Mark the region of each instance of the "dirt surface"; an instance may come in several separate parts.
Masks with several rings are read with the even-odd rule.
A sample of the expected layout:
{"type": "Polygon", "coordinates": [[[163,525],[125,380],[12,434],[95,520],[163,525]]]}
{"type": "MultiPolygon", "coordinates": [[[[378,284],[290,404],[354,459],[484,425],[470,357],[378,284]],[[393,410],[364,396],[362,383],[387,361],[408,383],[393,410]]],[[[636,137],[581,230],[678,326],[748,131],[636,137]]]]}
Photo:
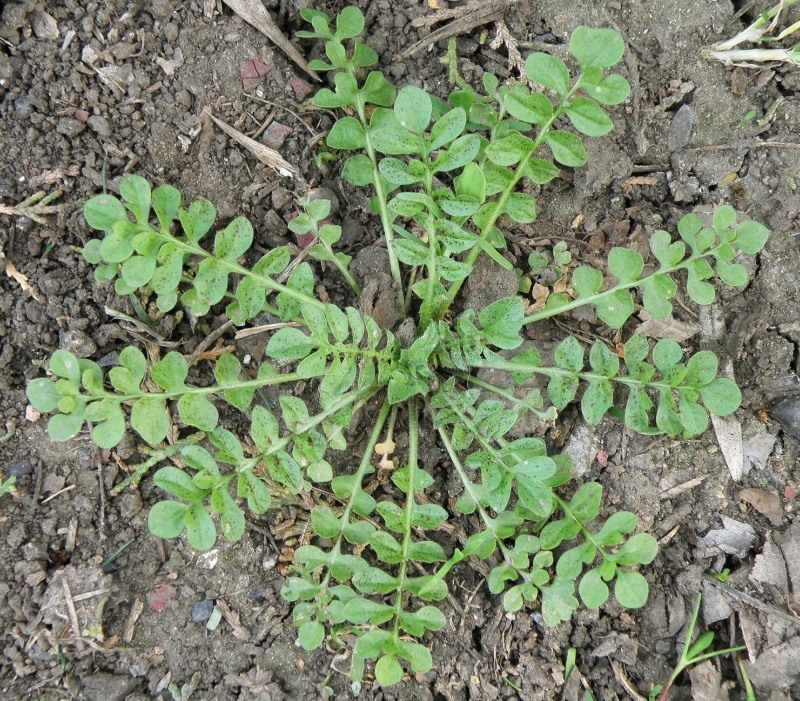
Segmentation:
{"type": "MultiPolygon", "coordinates": [[[[0,277],[0,424],[9,430],[0,444],[0,471],[17,477],[17,495],[3,497],[0,519],[0,696],[5,699],[83,699],[99,701],[182,698],[196,685],[192,700],[321,698],[326,684],[337,698],[348,698],[347,659],[338,650],[303,653],[280,589],[285,571],[279,549],[303,528],[303,510],[286,507],[250,524],[241,542],[198,556],[183,539],[164,543],[147,534],[146,516],[157,490],[147,481],[115,498],[110,491],[141,458],[133,441],[100,453],[84,435],[64,445],[47,440],[44,420],[26,411],[25,384],[58,346],[105,363],[140,333],[105,308],[135,315],[130,302],[94,280],[78,249],[91,235],[80,214],[81,203],[128,172],[177,186],[187,198],[208,197],[224,219],[243,214],[252,219],[262,248],[293,242],[284,224],[308,184],[329,187],[339,199],[344,242],[353,256],[376,238],[365,193],[343,188],[335,163],[323,174],[314,164],[319,138],[331,124],[331,116],[307,107],[308,79],[259,33],[221,5],[206,19],[200,0],[61,2],[6,3],[0,27],[0,203],[12,206],[39,191],[61,191],[61,209],[41,223],[0,213],[0,243],[9,275],[0,277]],[[204,107],[245,133],[256,132],[302,172],[302,180],[277,176],[202,117],[204,107]],[[255,58],[271,70],[245,89],[240,64],[255,58]],[[214,604],[227,614],[213,632],[204,624],[214,604]],[[127,543],[109,567],[100,565],[127,543]]],[[[575,257],[600,265],[610,245],[644,244],[654,229],[671,228],[685,211],[707,211],[723,200],[770,227],[774,235],[752,265],[754,277],[747,289],[723,293],[717,303],[701,313],[686,299],[676,313],[686,349],[713,348],[723,357],[744,390],[744,405],[720,431],[683,444],[637,436],[608,420],[595,429],[565,423],[554,438],[575,456],[576,473],[604,484],[606,509],[631,509],[662,542],[658,559],[644,571],[652,587],[647,607],[627,613],[611,603],[549,630],[534,610],[507,615],[471,566],[454,569],[448,629],[433,637],[434,671],[383,691],[366,683],[363,699],[554,699],[560,695],[567,650],[577,648],[577,669],[564,698],[633,699],[668,678],[696,593],[705,593],[702,625],[717,630],[717,644],[747,644],[748,671],[760,699],[800,698],[800,541],[797,406],[793,394],[800,336],[800,192],[800,73],[791,68],[731,68],[699,58],[699,49],[735,34],[753,14],[735,19],[738,2],[521,0],[506,12],[506,25],[524,53],[543,44],[558,54],[576,25],[615,26],[629,47],[620,70],[634,87],[628,103],[612,111],[616,129],[609,137],[588,141],[589,165],[554,182],[539,196],[539,222],[510,232],[519,256],[564,239],[575,257]],[[723,451],[744,444],[745,474],[734,482],[723,451]],[[708,577],[729,568],[727,583],[708,577]],[[772,418],[760,412],[777,403],[772,418]]],[[[433,4],[408,0],[360,2],[367,17],[367,35],[388,75],[399,85],[412,81],[443,97],[449,92],[442,43],[405,61],[393,57],[428,32],[410,25],[433,4]]],[[[488,47],[496,29],[492,22],[458,39],[462,74],[472,82],[486,69],[508,77],[507,51],[488,47]]],[[[700,668],[673,693],[703,699],[746,698],[730,657],[700,668]]],[[[265,4],[288,37],[300,27],[298,7],[316,3],[272,0],[265,4]]],[[[187,320],[175,316],[160,320],[159,333],[167,344],[189,336],[187,320]]],[[[255,341],[238,349],[257,359],[264,347],[255,341]]],[[[595,334],[598,325],[574,319],[574,328],[595,334]]],[[[187,353],[211,330],[200,323],[187,353]]],[[[297,44],[307,58],[319,54],[319,46],[297,44]]],[[[331,284],[332,300],[344,293],[331,284]]]]}

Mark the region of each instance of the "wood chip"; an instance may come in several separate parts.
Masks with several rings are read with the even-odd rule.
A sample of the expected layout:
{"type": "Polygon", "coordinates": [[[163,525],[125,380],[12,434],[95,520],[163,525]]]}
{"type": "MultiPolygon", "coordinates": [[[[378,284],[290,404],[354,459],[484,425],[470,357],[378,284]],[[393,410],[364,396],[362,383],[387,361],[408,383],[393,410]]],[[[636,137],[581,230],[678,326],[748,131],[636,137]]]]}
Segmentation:
{"type": "Polygon", "coordinates": [[[308,64],[304,58],[282,33],[275,24],[260,0],[223,0],[225,4],[243,19],[264,34],[275,44],[285,52],[287,56],[297,64],[301,69],[315,80],[320,81],[319,76],[309,68],[308,64]]]}
{"type": "Polygon", "coordinates": [[[510,5],[514,4],[519,0],[490,0],[486,2],[473,2],[455,9],[443,10],[424,20],[424,24],[431,24],[450,17],[457,17],[453,21],[428,35],[414,44],[399,55],[399,59],[407,59],[422,49],[438,41],[463,34],[502,16],[510,5]]]}
{"type": "Polygon", "coordinates": [[[132,642],[135,632],[135,625],[144,609],[144,603],[141,599],[137,598],[134,602],[130,612],[124,623],[123,631],[123,638],[126,643],[132,642]]]}
{"type": "Polygon", "coordinates": [[[213,115],[209,106],[204,108],[203,114],[207,114],[222,131],[248,150],[263,163],[277,171],[281,176],[292,177],[303,180],[295,167],[287,161],[276,151],[248,137],[213,115]]]}
{"type": "Polygon", "coordinates": [[[702,483],[709,475],[703,475],[698,477],[694,478],[663,491],[659,495],[661,499],[669,499],[692,489],[702,483]]]}

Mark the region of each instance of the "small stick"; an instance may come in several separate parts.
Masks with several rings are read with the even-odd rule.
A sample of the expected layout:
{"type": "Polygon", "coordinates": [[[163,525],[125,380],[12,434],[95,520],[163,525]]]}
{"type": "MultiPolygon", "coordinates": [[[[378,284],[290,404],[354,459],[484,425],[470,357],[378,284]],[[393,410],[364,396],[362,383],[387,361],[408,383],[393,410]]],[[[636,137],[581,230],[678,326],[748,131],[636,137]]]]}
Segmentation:
{"type": "Polygon", "coordinates": [[[507,10],[510,5],[514,4],[519,0],[492,0],[478,6],[471,4],[459,9],[463,12],[461,16],[415,43],[399,55],[399,59],[407,59],[422,49],[438,41],[468,32],[499,17],[507,10]]]}
{"type": "Polygon", "coordinates": [[[80,629],[79,621],[72,597],[70,589],[65,577],[62,574],[61,579],[64,592],[65,602],[68,609],[72,627],[78,649],[82,651],[84,649],[84,645],[80,629]]]}
{"type": "Polygon", "coordinates": [[[233,326],[233,322],[229,320],[208,335],[187,358],[187,363],[189,367],[193,366],[197,361],[200,355],[228,330],[233,326]]]}

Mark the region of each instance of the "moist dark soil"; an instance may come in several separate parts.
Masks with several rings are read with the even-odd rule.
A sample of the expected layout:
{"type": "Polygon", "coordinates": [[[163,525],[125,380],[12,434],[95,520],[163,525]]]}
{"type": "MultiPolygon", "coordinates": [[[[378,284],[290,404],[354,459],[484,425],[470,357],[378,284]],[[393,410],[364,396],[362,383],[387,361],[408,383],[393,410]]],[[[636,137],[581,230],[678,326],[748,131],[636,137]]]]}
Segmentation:
{"type": "MultiPolygon", "coordinates": [[[[79,249],[92,235],[81,215],[81,204],[131,171],[215,203],[221,222],[243,213],[252,220],[262,249],[296,242],[285,226],[308,187],[326,187],[336,197],[346,252],[368,251],[379,235],[365,195],[344,185],[336,161],[319,170],[314,158],[333,117],[309,106],[310,78],[222,3],[179,0],[31,1],[5,4],[0,27],[0,205],[8,208],[41,191],[60,194],[59,209],[40,220],[0,212],[0,249],[7,275],[0,277],[0,428],[1,473],[17,477],[17,493],[3,497],[0,518],[0,695],[5,699],[301,699],[350,696],[346,650],[302,651],[280,590],[287,569],[283,558],[306,526],[303,504],[283,507],[250,523],[242,540],[199,555],[182,539],[163,542],[147,533],[147,511],[160,495],[148,479],[115,497],[111,491],[144,456],[132,439],[112,451],[98,451],[85,434],[63,445],[47,439],[45,421],[27,406],[25,387],[59,346],[109,365],[124,344],[146,342],[154,353],[174,347],[190,353],[216,325],[215,319],[193,325],[178,312],[158,320],[154,337],[118,315],[136,316],[137,310],[108,284],[97,284],[79,249]],[[202,116],[206,106],[227,123],[278,149],[301,177],[283,177],[261,163],[202,116]],[[256,59],[270,71],[245,87],[241,63],[256,59]],[[226,614],[214,631],[205,624],[214,605],[226,614]]],[[[620,69],[633,86],[628,102],[611,110],[616,128],[607,138],[588,140],[589,164],[538,192],[539,220],[510,230],[511,250],[523,263],[528,252],[565,240],[574,258],[599,265],[611,245],[645,246],[652,231],[673,226],[685,211],[708,212],[724,201],[773,230],[766,248],[751,264],[752,280],[745,290],[725,291],[704,311],[680,297],[673,327],[643,327],[653,336],[678,336],[687,350],[713,348],[743,389],[744,404],[731,420],[692,442],[640,437],[609,420],[592,429],[565,414],[551,438],[574,456],[576,476],[604,484],[604,512],[628,508],[662,543],[656,562],[643,569],[652,589],[646,607],[627,612],[612,603],[548,629],[534,608],[507,615],[474,566],[455,568],[446,608],[448,627],[431,638],[434,670],[385,690],[366,681],[361,697],[373,699],[586,699],[644,698],[670,676],[697,592],[705,594],[701,627],[714,629],[718,646],[746,644],[742,657],[759,699],[800,699],[800,533],[796,379],[800,333],[800,192],[800,75],[793,66],[729,67],[700,58],[700,49],[730,37],[754,19],[761,3],[738,18],[739,2],[554,0],[518,1],[508,6],[504,24],[523,54],[543,47],[562,55],[572,30],[579,25],[615,27],[624,36],[628,50],[620,69]],[[569,648],[577,648],[577,669],[564,689],[564,667],[569,648]],[[732,476],[728,462],[734,449],[744,450],[744,474],[732,476]]],[[[367,17],[366,34],[389,78],[446,97],[449,87],[443,42],[402,61],[396,56],[430,31],[411,24],[445,2],[358,0],[367,17]]],[[[498,27],[491,21],[457,38],[461,75],[477,84],[483,71],[518,78],[505,46],[491,46],[498,27]]],[[[744,699],[743,678],[729,655],[679,679],[671,698],[744,699]]],[[[288,38],[300,27],[300,6],[336,11],[334,3],[266,0],[267,9],[288,38]]],[[[235,345],[230,333],[219,340],[256,363],[263,357],[264,337],[235,345]]],[[[352,303],[333,274],[319,278],[325,295],[352,303]]],[[[593,319],[567,319],[573,332],[608,335],[593,319]]],[[[368,254],[360,263],[364,277],[381,273],[382,257],[368,254]]],[[[319,56],[319,45],[296,42],[305,57],[319,56]]]]}

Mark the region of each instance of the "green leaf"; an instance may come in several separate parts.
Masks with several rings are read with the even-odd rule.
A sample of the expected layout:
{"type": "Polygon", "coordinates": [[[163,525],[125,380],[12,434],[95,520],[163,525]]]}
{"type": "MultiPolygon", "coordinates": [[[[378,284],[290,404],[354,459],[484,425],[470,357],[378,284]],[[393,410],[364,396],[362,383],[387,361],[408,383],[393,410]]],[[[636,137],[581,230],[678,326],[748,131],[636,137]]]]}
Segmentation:
{"type": "Polygon", "coordinates": [[[383,107],[388,107],[392,105],[395,99],[396,91],[394,87],[385,77],[381,71],[372,71],[368,75],[361,92],[366,102],[383,107]]]}
{"type": "Polygon", "coordinates": [[[187,531],[187,538],[191,546],[197,550],[206,551],[213,547],[216,540],[216,531],[214,523],[201,502],[196,502],[187,509],[184,519],[187,531]]]}
{"type": "Polygon", "coordinates": [[[148,529],[154,535],[161,538],[169,539],[178,537],[181,533],[185,525],[184,520],[189,507],[185,503],[174,501],[162,501],[155,504],[150,510],[148,517],[148,529]]]}
{"type": "Polygon", "coordinates": [[[619,62],[624,52],[624,42],[619,33],[612,29],[606,28],[597,28],[579,27],[572,32],[569,47],[570,53],[576,58],[582,69],[593,68],[608,68],[619,62]]]}
{"type": "Polygon", "coordinates": [[[377,662],[375,666],[375,677],[377,682],[382,686],[390,686],[399,682],[403,676],[403,670],[395,654],[385,654],[377,662]]]}
{"type": "Polygon", "coordinates": [[[530,223],[536,220],[536,203],[533,197],[524,193],[515,193],[509,195],[502,211],[518,223],[530,223]]]}
{"type": "Polygon", "coordinates": [[[632,249],[617,247],[611,249],[608,259],[609,270],[618,280],[622,284],[637,280],[641,274],[644,263],[640,254],[632,249]]]}
{"type": "MultiPolygon", "coordinates": [[[[324,640],[325,630],[324,626],[318,621],[314,620],[305,622],[298,630],[298,639],[302,648],[308,651],[313,650],[320,646],[324,640]]],[[[345,8],[348,9],[356,9],[354,8],[345,8]]]]}
{"type": "Polygon", "coordinates": [[[187,393],[181,396],[177,404],[178,411],[182,422],[187,425],[194,426],[204,431],[211,431],[216,427],[219,419],[217,409],[204,395],[187,393]]]}
{"type": "Polygon", "coordinates": [[[362,186],[374,185],[374,169],[371,161],[365,154],[358,154],[347,159],[342,172],[342,177],[348,182],[354,185],[364,187],[362,186]]]}
{"type": "Polygon", "coordinates": [[[555,362],[558,367],[575,372],[579,372],[583,369],[584,363],[584,350],[580,343],[572,336],[569,336],[557,346],[554,355],[555,362]]]}
{"type": "Polygon", "coordinates": [[[372,145],[378,152],[386,154],[393,155],[417,153],[419,146],[419,137],[408,132],[401,124],[392,110],[378,108],[374,111],[370,121],[369,134],[372,145]]]}
{"type": "Polygon", "coordinates": [[[52,355],[49,362],[49,367],[52,373],[59,377],[68,379],[72,383],[77,386],[80,381],[80,368],[78,359],[73,354],[66,350],[62,349],[58,349],[52,355]]]}
{"type": "Polygon", "coordinates": [[[620,549],[616,555],[616,561],[618,565],[650,564],[656,557],[658,550],[658,544],[655,538],[648,533],[638,533],[628,539],[620,549]]]}
{"type": "Polygon", "coordinates": [[[285,327],[280,329],[272,335],[267,345],[266,352],[270,357],[277,359],[290,360],[303,358],[309,354],[315,347],[311,339],[299,329],[294,327],[285,327]]]}
{"type": "MultiPolygon", "coordinates": [[[[339,14],[336,19],[336,36],[340,41],[359,36],[364,28],[364,16],[359,8],[352,6],[346,6],[339,14]]],[[[307,651],[314,648],[306,647],[307,651]]]]}
{"type": "Polygon", "coordinates": [[[164,400],[157,397],[150,397],[146,396],[136,400],[131,411],[131,426],[149,445],[155,445],[164,440],[169,429],[169,421],[166,411],[164,400]]]}
{"type": "MultiPolygon", "coordinates": [[[[82,412],[75,407],[71,407],[70,411],[75,413],[59,414],[53,416],[49,419],[47,428],[50,439],[59,442],[67,441],[79,433],[83,425],[83,417],[82,412]]],[[[62,410],[61,403],[62,399],[59,403],[59,410],[62,410]]]]}
{"type": "Polygon", "coordinates": [[[526,165],[522,174],[536,184],[546,184],[558,176],[560,171],[550,161],[539,159],[531,158],[526,165]]]}
{"type": "Polygon", "coordinates": [[[634,609],[643,607],[647,601],[649,593],[649,586],[645,578],[639,572],[623,571],[617,574],[614,590],[615,597],[619,604],[626,608],[634,609]]]}
{"type": "Polygon", "coordinates": [[[321,537],[329,538],[333,538],[339,535],[340,529],[340,522],[331,508],[326,505],[321,505],[313,508],[311,514],[311,522],[314,532],[321,537]]]}
{"type": "Polygon", "coordinates": [[[394,111],[401,125],[410,131],[421,134],[426,130],[430,122],[432,110],[431,98],[425,91],[412,85],[407,85],[398,92],[394,104],[394,111]]]}
{"type": "Polygon", "coordinates": [[[153,365],[150,372],[151,378],[163,389],[169,392],[181,390],[185,386],[184,384],[188,371],[188,366],[183,355],[175,351],[171,351],[162,359],[153,365]]]}
{"type": "Polygon", "coordinates": [[[587,608],[592,609],[596,609],[603,605],[609,598],[609,588],[603,580],[599,568],[593,568],[584,575],[580,582],[578,591],[582,601],[587,608]]]}
{"type": "Polygon", "coordinates": [[[478,316],[483,332],[484,337],[487,342],[499,348],[508,350],[516,348],[523,342],[519,335],[523,321],[524,311],[521,297],[516,296],[501,299],[494,302],[483,309],[478,316]]]}
{"type": "Polygon", "coordinates": [[[460,107],[456,107],[445,114],[436,121],[431,130],[428,142],[428,148],[432,151],[438,150],[455,139],[463,132],[466,125],[466,114],[464,109],[460,107]]]}
{"type": "Polygon", "coordinates": [[[736,236],[734,240],[735,245],[744,253],[751,254],[758,253],[764,246],[769,236],[769,230],[760,223],[749,220],[741,223],[736,227],[736,236]]]}
{"type": "Polygon", "coordinates": [[[433,172],[448,172],[465,166],[470,162],[474,160],[478,153],[480,148],[480,138],[475,134],[466,134],[459,137],[446,149],[441,151],[434,161],[432,165],[433,172]]]}
{"type": "Polygon", "coordinates": [[[583,165],[586,161],[586,151],[580,138],[573,133],[555,130],[550,132],[545,136],[545,141],[550,148],[554,158],[558,162],[566,166],[573,167],[578,167],[583,165]]]}
{"type": "Polygon", "coordinates": [[[128,206],[135,216],[138,224],[147,224],[150,210],[151,194],[151,190],[149,185],[145,179],[137,175],[126,175],[120,180],[119,187],[121,196],[128,204],[128,206]]]}
{"type": "Polygon", "coordinates": [[[566,112],[575,129],[581,133],[591,137],[603,136],[612,130],[613,122],[594,100],[581,96],[573,98],[566,112]]]}
{"type": "Polygon", "coordinates": [[[262,514],[268,510],[271,502],[271,495],[267,487],[261,479],[255,476],[250,472],[244,472],[238,474],[237,489],[238,496],[247,500],[248,508],[256,514],[262,514]]]}
{"type": "Polygon", "coordinates": [[[559,58],[543,52],[535,52],[528,56],[525,63],[525,68],[528,78],[536,83],[554,91],[562,97],[566,96],[569,91],[569,71],[565,63],[559,58]]]}
{"type": "Polygon", "coordinates": [[[599,423],[613,404],[613,389],[609,380],[590,380],[581,400],[581,409],[584,419],[591,425],[595,425],[599,423]]]}
{"type": "Polygon", "coordinates": [[[710,383],[716,376],[718,369],[718,360],[715,354],[710,351],[699,351],[690,357],[687,363],[687,372],[684,381],[687,386],[697,388],[701,387],[710,383]]]}
{"type": "Polygon", "coordinates": [[[28,399],[35,409],[42,413],[50,413],[56,409],[62,396],[56,389],[56,385],[52,380],[45,378],[38,378],[31,381],[27,386],[26,393],[28,399]]]}
{"type": "Polygon", "coordinates": [[[542,93],[533,93],[525,86],[518,84],[511,87],[503,98],[503,104],[509,114],[519,120],[541,126],[545,124],[551,117],[553,113],[553,107],[549,100],[542,93]]]}
{"type": "Polygon", "coordinates": [[[244,254],[249,249],[252,244],[253,236],[253,229],[251,223],[244,217],[240,216],[231,221],[227,227],[218,233],[215,238],[214,253],[216,256],[230,261],[234,261],[244,254]]]}
{"type": "Polygon", "coordinates": [[[171,185],[165,184],[154,189],[152,193],[152,206],[157,216],[163,230],[168,231],[171,223],[177,216],[181,203],[181,193],[171,185]]]}
{"type": "Polygon", "coordinates": [[[195,243],[199,241],[210,229],[216,218],[216,211],[214,206],[206,200],[201,199],[191,203],[188,210],[179,210],[178,215],[184,230],[189,240],[195,243]]]}
{"type": "MultiPolygon", "coordinates": [[[[457,197],[467,197],[479,203],[483,203],[486,198],[486,178],[482,169],[475,163],[471,162],[466,164],[457,181],[456,190],[457,197]]],[[[446,220],[442,220],[437,224],[441,227],[444,227],[445,231],[452,232],[453,228],[457,230],[462,236],[470,236],[470,241],[474,241],[474,235],[470,235],[453,222],[446,220]]],[[[454,252],[461,252],[456,250],[450,249],[454,252]]],[[[460,250],[466,250],[466,247],[460,250]]]]}
{"type": "Polygon", "coordinates": [[[574,595],[574,582],[560,577],[555,577],[551,585],[541,588],[542,602],[542,614],[545,624],[549,626],[554,626],[561,622],[569,620],[580,605],[574,595]]]}
{"type": "Polygon", "coordinates": [[[177,497],[190,501],[194,501],[202,498],[207,493],[203,490],[199,489],[190,476],[185,472],[174,466],[168,466],[159,469],[153,477],[154,484],[169,493],[177,497]]]}
{"type": "Polygon", "coordinates": [[[524,136],[518,132],[513,131],[502,138],[493,140],[486,148],[485,152],[490,161],[496,165],[505,167],[514,165],[524,158],[530,155],[533,151],[533,141],[529,138],[524,136]]]}
{"type": "Polygon", "coordinates": [[[592,80],[585,76],[580,82],[581,88],[591,97],[602,104],[607,105],[614,105],[619,104],[625,101],[630,93],[630,85],[624,77],[616,74],[609,75],[601,80],[599,76],[603,75],[598,71],[597,80],[592,80]]]}
{"type": "Polygon", "coordinates": [[[92,438],[96,445],[103,449],[109,449],[115,447],[122,439],[126,427],[124,414],[119,404],[110,400],[105,400],[96,404],[103,404],[107,401],[104,419],[92,427],[92,438]]]}
{"type": "Polygon", "coordinates": [[[624,323],[634,312],[633,300],[630,292],[624,289],[619,289],[611,294],[600,299],[595,302],[595,308],[600,319],[611,328],[621,328],[624,323]]]}
{"type": "Polygon", "coordinates": [[[366,137],[362,126],[355,118],[347,116],[340,119],[334,124],[326,139],[326,144],[331,148],[342,150],[357,150],[366,148],[366,137]]]}
{"type": "Polygon", "coordinates": [[[717,377],[708,384],[704,386],[700,389],[700,396],[707,409],[712,413],[718,416],[726,416],[737,410],[741,404],[741,392],[735,382],[727,378],[721,377],[717,377]]]}
{"type": "Polygon", "coordinates": [[[116,222],[120,220],[127,220],[127,215],[124,207],[118,199],[110,194],[102,194],[89,199],[84,206],[83,210],[87,223],[94,229],[104,231],[110,231],[116,222]]]}

